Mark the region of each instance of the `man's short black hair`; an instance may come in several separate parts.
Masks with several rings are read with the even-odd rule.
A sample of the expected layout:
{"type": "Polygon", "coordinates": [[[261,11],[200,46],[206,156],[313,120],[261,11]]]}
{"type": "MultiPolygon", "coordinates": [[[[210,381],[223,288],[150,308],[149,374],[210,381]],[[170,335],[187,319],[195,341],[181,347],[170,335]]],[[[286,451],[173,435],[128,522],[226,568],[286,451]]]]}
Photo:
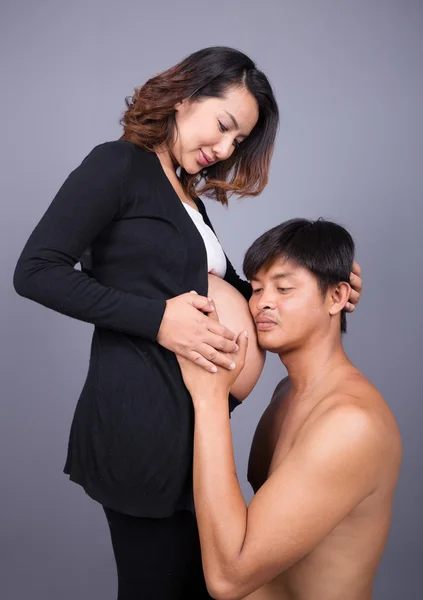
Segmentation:
{"type": "MultiPolygon", "coordinates": [[[[310,271],[316,277],[321,293],[325,294],[330,286],[344,281],[349,283],[355,248],[354,242],[350,234],[341,226],[333,222],[327,221],[321,218],[314,221],[298,218],[284,222],[261,235],[251,246],[245,254],[243,265],[244,274],[249,280],[253,279],[262,267],[268,268],[279,258],[291,260],[310,271]]],[[[346,313],[344,308],[341,314],[341,331],[346,333],[346,313]]]]}

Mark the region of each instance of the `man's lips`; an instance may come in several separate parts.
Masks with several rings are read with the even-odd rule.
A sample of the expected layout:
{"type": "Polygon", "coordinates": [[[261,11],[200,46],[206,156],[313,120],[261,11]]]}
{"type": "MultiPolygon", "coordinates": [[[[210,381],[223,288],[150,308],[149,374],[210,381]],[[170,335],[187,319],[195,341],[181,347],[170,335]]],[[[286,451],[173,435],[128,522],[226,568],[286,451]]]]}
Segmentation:
{"type": "Polygon", "coordinates": [[[275,325],[276,327],[276,322],[268,317],[262,316],[260,316],[255,319],[256,328],[259,330],[265,330],[272,329],[275,325]]]}

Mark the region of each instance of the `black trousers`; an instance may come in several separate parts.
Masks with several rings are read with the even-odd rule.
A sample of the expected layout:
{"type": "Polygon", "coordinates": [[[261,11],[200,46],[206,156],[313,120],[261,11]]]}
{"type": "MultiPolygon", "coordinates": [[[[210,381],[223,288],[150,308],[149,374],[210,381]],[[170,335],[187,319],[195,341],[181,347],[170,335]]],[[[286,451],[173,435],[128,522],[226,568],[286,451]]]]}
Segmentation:
{"type": "Polygon", "coordinates": [[[108,521],[117,568],[118,582],[118,600],[187,600],[191,598],[198,600],[210,599],[205,583],[202,568],[200,546],[197,525],[194,515],[187,511],[179,512],[171,517],[162,519],[142,518],[125,515],[104,507],[103,508],[108,521]]]}

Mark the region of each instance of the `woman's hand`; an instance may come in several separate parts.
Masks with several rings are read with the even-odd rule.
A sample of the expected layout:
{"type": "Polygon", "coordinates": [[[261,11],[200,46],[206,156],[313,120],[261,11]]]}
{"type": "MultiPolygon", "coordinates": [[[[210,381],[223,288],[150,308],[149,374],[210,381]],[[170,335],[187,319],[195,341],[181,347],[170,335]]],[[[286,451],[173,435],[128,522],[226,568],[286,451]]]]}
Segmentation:
{"type": "Polygon", "coordinates": [[[216,320],[208,317],[205,313],[212,313],[215,309],[214,305],[208,298],[198,295],[195,291],[174,297],[166,302],[166,307],[160,328],[158,333],[157,340],[162,346],[208,371],[215,373],[217,370],[216,366],[220,366],[226,369],[235,369],[235,364],[231,353],[236,352],[238,347],[235,341],[235,334],[216,320]]]}
{"type": "Polygon", "coordinates": [[[353,262],[352,271],[350,278],[351,292],[349,298],[349,300],[346,305],[345,308],[347,312],[353,312],[355,309],[361,297],[362,291],[361,266],[355,261],[353,262]]]}
{"type": "Polygon", "coordinates": [[[247,335],[247,331],[242,331],[237,338],[238,350],[230,355],[236,366],[231,370],[218,368],[216,373],[212,374],[199,367],[192,362],[178,355],[177,357],[181,370],[184,382],[190,394],[195,407],[197,401],[201,401],[202,398],[207,399],[215,398],[216,399],[223,398],[227,400],[231,387],[244,367],[246,354],[248,344],[247,335]]]}

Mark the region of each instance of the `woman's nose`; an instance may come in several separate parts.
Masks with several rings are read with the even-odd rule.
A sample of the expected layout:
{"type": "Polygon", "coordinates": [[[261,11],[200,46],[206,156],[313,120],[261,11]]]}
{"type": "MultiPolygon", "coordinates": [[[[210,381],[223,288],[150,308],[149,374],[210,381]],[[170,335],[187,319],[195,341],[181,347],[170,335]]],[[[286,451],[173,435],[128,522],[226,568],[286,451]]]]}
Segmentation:
{"type": "Polygon", "coordinates": [[[213,149],[213,150],[219,161],[223,161],[230,157],[234,150],[234,146],[232,141],[228,138],[224,138],[226,139],[220,141],[213,149]]]}

